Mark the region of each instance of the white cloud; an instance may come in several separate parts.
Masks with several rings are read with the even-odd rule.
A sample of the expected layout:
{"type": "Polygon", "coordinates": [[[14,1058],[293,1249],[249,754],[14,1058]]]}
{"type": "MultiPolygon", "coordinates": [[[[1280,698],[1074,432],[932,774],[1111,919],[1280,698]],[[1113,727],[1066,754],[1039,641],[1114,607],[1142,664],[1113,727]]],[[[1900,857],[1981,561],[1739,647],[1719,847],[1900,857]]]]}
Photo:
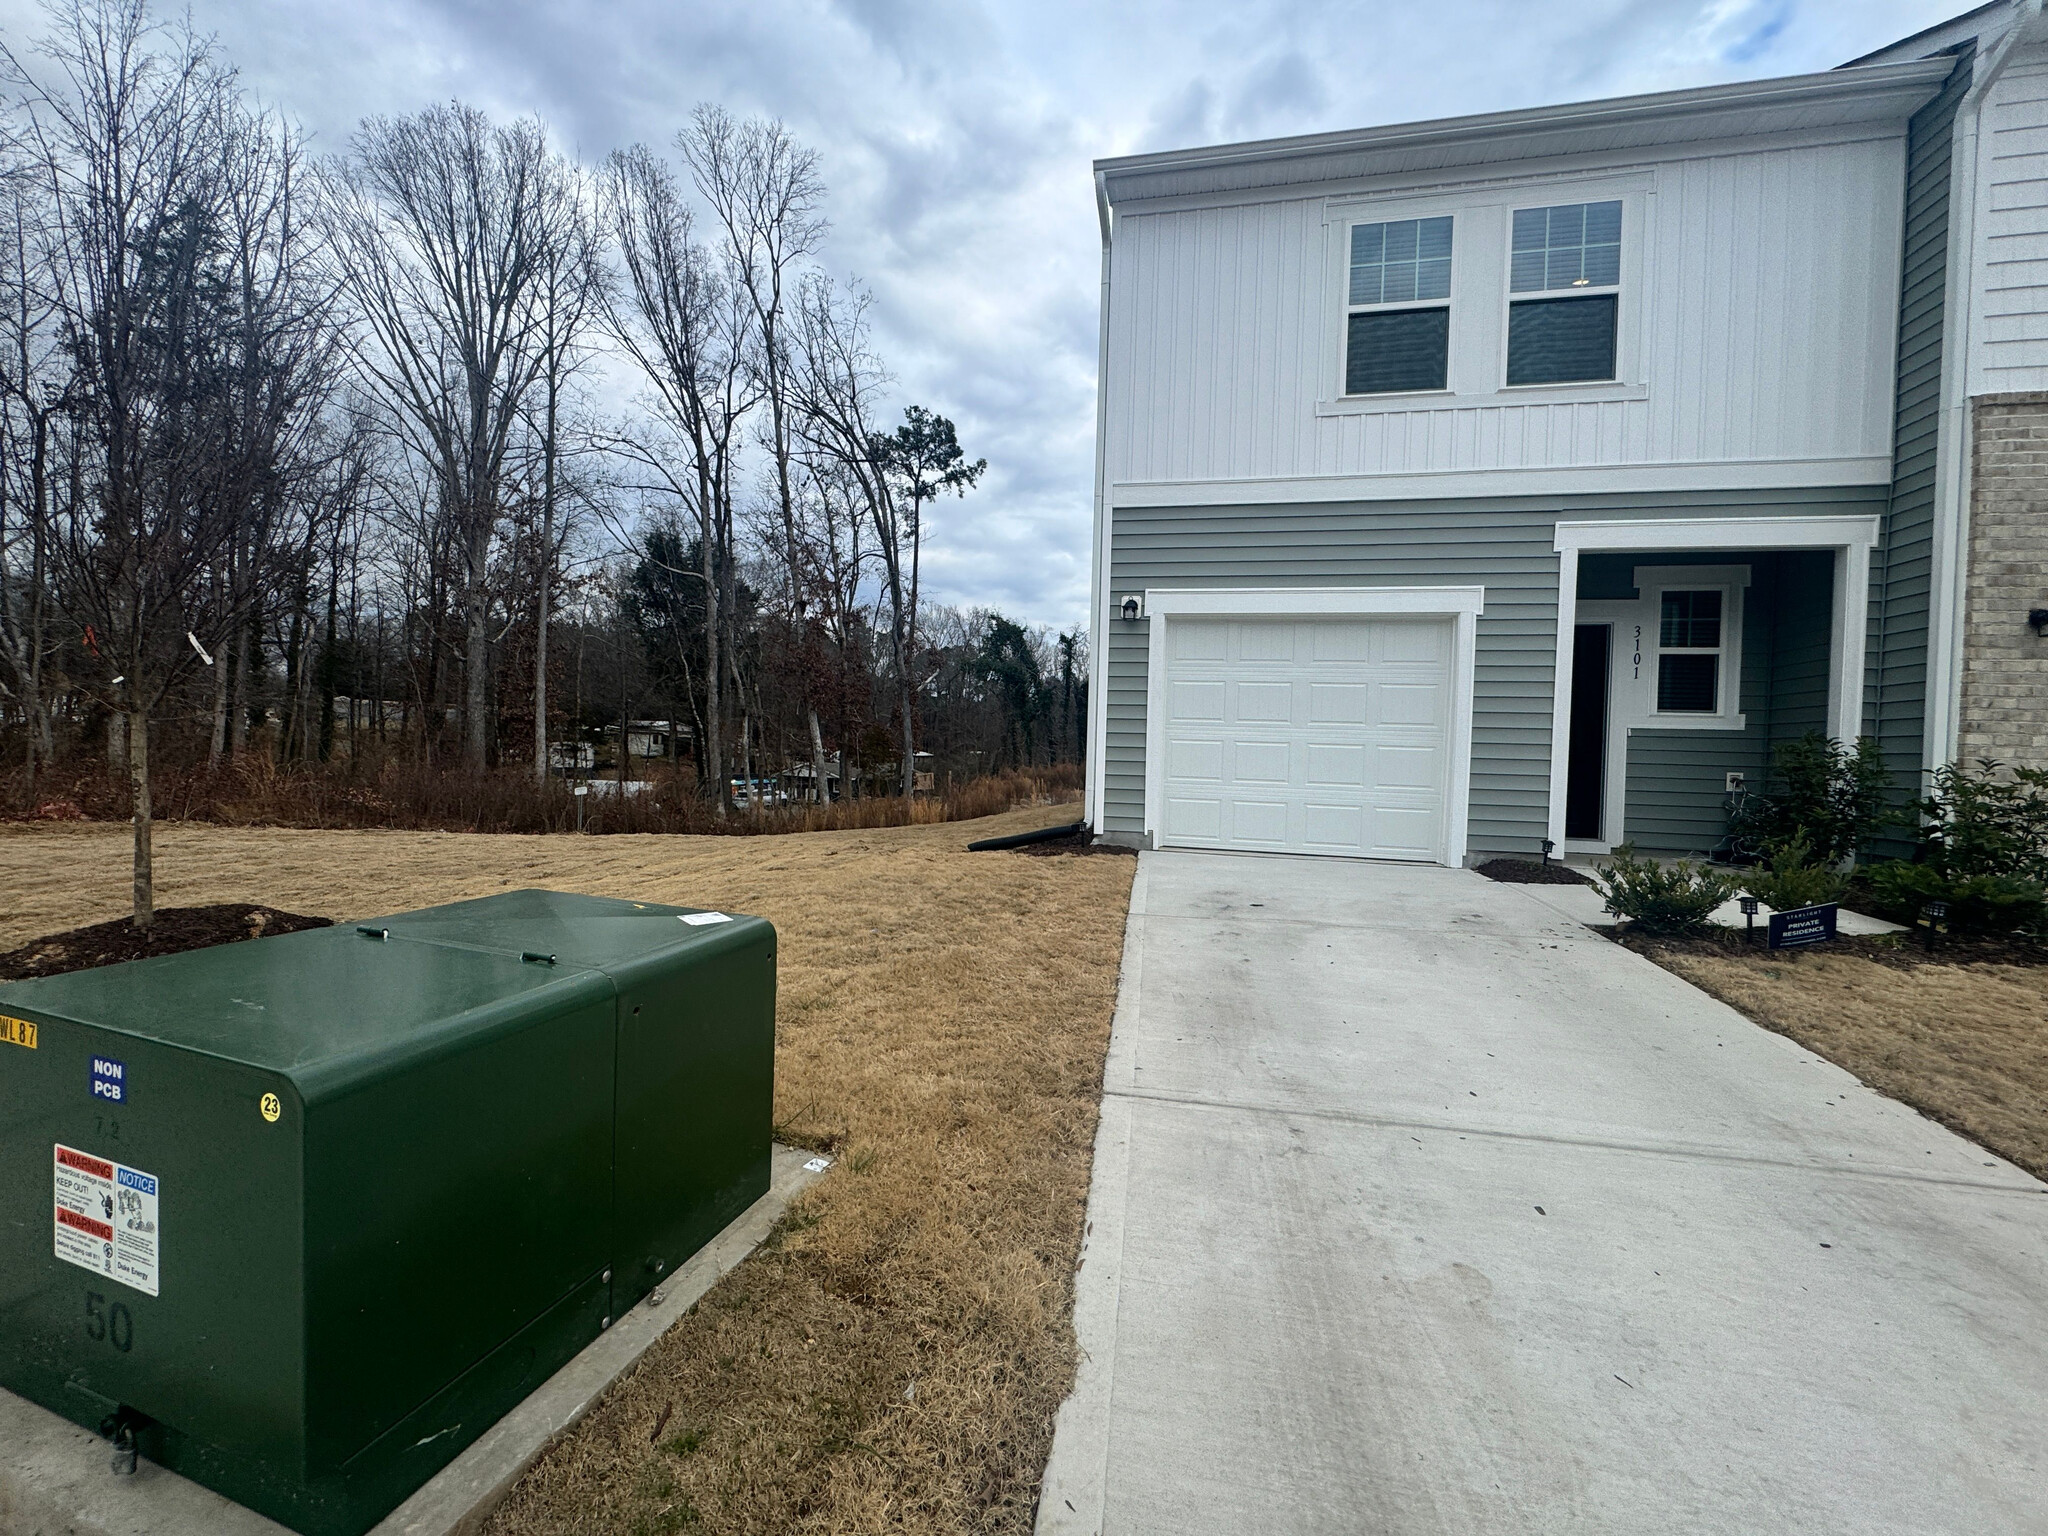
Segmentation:
{"type": "MultiPolygon", "coordinates": [[[[953,417],[967,451],[992,463],[982,487],[936,510],[926,570],[940,600],[991,604],[1026,620],[1067,626],[1085,618],[1092,472],[1098,245],[1089,162],[1096,156],[1501,109],[1826,68],[1951,15],[1964,0],[1590,0],[1569,8],[1510,0],[1336,6],[1277,0],[1196,6],[1152,0],[1110,7],[1071,0],[754,0],[744,5],[433,0],[193,0],[192,10],[262,95],[299,115],[325,148],[339,148],[359,118],[457,96],[499,114],[539,112],[565,144],[591,159],[634,139],[665,147],[695,102],[717,99],[736,112],[776,114],[821,154],[831,191],[828,265],[875,290],[877,341],[898,381],[898,395],[953,417]]],[[[35,11],[20,0],[0,0],[0,23],[13,43],[36,31],[35,11]]]]}

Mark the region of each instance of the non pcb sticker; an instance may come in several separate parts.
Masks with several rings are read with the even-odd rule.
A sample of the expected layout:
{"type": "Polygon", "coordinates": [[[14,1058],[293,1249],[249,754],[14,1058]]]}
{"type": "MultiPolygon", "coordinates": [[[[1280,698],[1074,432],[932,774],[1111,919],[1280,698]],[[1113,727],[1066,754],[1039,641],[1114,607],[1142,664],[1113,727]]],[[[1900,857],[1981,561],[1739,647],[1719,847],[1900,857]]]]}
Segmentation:
{"type": "Polygon", "coordinates": [[[733,920],[729,915],[714,911],[680,915],[680,921],[687,925],[695,927],[726,923],[733,920]]]}
{"type": "Polygon", "coordinates": [[[159,1183],[155,1176],[57,1143],[54,1150],[55,1256],[153,1297],[159,1295],[160,1267],[159,1183]]]}

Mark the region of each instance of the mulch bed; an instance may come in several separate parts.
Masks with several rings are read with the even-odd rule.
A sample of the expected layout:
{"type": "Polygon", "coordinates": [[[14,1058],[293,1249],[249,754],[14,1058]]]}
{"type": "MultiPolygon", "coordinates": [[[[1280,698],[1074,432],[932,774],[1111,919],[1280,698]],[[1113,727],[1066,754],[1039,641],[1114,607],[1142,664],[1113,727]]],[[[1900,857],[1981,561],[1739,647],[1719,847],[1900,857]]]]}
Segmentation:
{"type": "Polygon", "coordinates": [[[1047,857],[1057,855],[1123,855],[1135,857],[1138,850],[1129,847],[1093,840],[1092,835],[1084,830],[1064,837],[1036,842],[1003,851],[1037,857],[1047,857]]]}
{"type": "Polygon", "coordinates": [[[1669,955],[1770,959],[1806,952],[1850,956],[1906,972],[1923,966],[1991,965],[2029,967],[2048,965],[2048,946],[2015,936],[1983,935],[1941,935],[1931,952],[1914,934],[1844,935],[1826,943],[1793,950],[1769,951],[1760,924],[1753,942],[1741,930],[1718,928],[1696,935],[1647,934],[1624,925],[1607,931],[1614,941],[1653,960],[1669,955]]]}
{"type": "Polygon", "coordinates": [[[1476,873],[1501,883],[1586,885],[1592,883],[1586,876],[1560,862],[1540,862],[1510,858],[1496,858],[1476,867],[1476,873]]]}
{"type": "Polygon", "coordinates": [[[151,929],[139,930],[126,918],[44,936],[0,956],[0,982],[45,977],[141,958],[178,953],[233,942],[333,925],[331,919],[287,912],[257,904],[233,903],[157,910],[151,929]]]}

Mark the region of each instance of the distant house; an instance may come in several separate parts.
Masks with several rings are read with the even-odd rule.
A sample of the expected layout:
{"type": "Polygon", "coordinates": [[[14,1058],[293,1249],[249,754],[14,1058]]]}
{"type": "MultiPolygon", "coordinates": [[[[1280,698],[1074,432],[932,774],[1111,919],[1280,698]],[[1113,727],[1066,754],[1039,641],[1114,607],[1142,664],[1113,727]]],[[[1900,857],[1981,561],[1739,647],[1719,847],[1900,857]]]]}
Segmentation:
{"type": "Polygon", "coordinates": [[[1541,849],[1704,851],[1720,839],[1729,785],[1761,778],[1775,746],[1809,731],[1877,737],[1906,788],[1960,753],[2048,763],[2048,645],[2028,625],[2048,590],[2048,43],[2038,5],[1998,1],[1847,67],[1815,75],[1097,162],[1104,248],[1088,814],[1104,836],[1130,843],[1459,862],[1541,849]]]}

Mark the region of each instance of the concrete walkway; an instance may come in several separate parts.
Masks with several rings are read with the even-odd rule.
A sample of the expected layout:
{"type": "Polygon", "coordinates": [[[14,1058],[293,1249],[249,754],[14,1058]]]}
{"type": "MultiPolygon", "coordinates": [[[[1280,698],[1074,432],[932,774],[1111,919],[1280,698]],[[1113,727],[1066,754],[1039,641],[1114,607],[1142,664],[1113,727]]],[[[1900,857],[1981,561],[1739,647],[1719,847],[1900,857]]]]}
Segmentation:
{"type": "Polygon", "coordinates": [[[1271,857],[1146,853],[1135,884],[1077,1300],[1083,1372],[1061,1416],[1037,1525],[1041,1533],[1394,1533],[2039,1533],[2048,1525],[2048,1188],[1530,897],[1464,871],[1271,857]]]}

